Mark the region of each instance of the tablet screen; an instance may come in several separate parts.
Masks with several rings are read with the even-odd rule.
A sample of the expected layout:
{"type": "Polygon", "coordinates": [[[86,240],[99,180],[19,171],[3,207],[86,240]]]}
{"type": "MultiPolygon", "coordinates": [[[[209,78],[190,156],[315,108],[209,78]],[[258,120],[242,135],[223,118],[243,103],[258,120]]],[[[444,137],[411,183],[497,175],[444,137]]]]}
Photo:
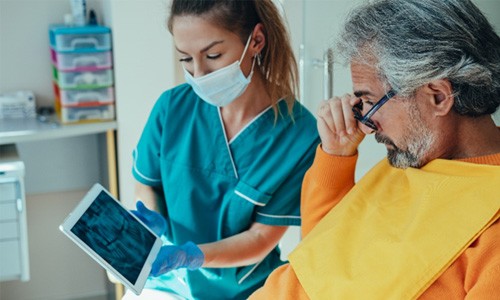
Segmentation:
{"type": "Polygon", "coordinates": [[[124,277],[133,284],[135,284],[143,266],[146,261],[156,239],[155,235],[148,230],[116,202],[111,196],[102,190],[96,198],[81,217],[71,229],[71,232],[86,244],[90,248],[98,254],[124,277]]]}

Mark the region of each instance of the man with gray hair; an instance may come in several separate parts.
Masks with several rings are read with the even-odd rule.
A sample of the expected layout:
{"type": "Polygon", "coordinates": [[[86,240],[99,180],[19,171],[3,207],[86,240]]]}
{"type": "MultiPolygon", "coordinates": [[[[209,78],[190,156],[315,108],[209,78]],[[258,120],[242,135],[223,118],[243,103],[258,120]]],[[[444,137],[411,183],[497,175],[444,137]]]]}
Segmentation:
{"type": "Polygon", "coordinates": [[[369,2],[353,11],[346,22],[339,45],[340,51],[350,63],[354,93],[324,101],[318,112],[318,129],[323,143],[318,147],[314,162],[304,178],[301,203],[303,240],[289,256],[290,263],[275,270],[267,280],[265,286],[252,295],[253,299],[500,299],[500,131],[491,116],[500,105],[500,39],[479,9],[470,0],[380,0],[369,2]],[[386,146],[388,155],[359,181],[353,182],[358,146],[365,136],[372,133],[386,146]]]}

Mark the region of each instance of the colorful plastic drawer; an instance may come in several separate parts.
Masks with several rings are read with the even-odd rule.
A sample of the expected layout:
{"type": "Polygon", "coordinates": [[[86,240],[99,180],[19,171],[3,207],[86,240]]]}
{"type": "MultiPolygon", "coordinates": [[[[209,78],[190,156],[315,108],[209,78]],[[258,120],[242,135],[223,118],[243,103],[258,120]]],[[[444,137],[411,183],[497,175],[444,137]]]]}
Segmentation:
{"type": "Polygon", "coordinates": [[[62,123],[70,123],[89,122],[104,121],[113,120],[115,116],[114,109],[114,105],[105,105],[101,106],[93,106],[71,107],[60,107],[58,111],[59,118],[62,123]]]}
{"type": "Polygon", "coordinates": [[[108,51],[104,52],[73,53],[60,53],[55,51],[51,48],[51,56],[53,65],[59,70],[64,71],[81,71],[94,70],[107,69],[111,68],[112,64],[112,59],[111,52],[108,51]]]}
{"type": "Polygon", "coordinates": [[[84,52],[103,51],[107,51],[111,49],[111,32],[108,27],[100,26],[84,26],[80,27],[70,26],[52,25],[49,30],[50,44],[55,51],[62,52],[84,52]]]}
{"type": "Polygon", "coordinates": [[[81,71],[73,72],[59,71],[53,66],[53,76],[59,87],[63,89],[92,89],[106,87],[113,85],[113,73],[111,69],[98,70],[92,71],[81,71]]]}
{"type": "Polygon", "coordinates": [[[57,84],[54,84],[54,91],[57,98],[62,106],[92,106],[97,105],[110,104],[114,103],[114,91],[113,87],[109,87],[93,89],[62,89],[57,86],[57,84]]]}

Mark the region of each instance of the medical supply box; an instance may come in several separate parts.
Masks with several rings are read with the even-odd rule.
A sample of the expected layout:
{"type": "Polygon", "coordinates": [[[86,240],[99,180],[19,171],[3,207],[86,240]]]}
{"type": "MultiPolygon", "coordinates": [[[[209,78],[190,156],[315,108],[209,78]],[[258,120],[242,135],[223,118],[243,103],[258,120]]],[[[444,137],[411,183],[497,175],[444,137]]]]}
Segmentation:
{"type": "Polygon", "coordinates": [[[54,86],[55,103],[56,111],[62,123],[76,123],[92,121],[107,121],[115,118],[114,107],[114,89],[111,36],[110,28],[103,26],[82,26],[52,25],[49,30],[51,61],[53,66],[52,75],[54,86]]]}
{"type": "Polygon", "coordinates": [[[35,94],[31,91],[14,91],[10,92],[0,93],[0,119],[21,118],[34,118],[36,115],[35,94]]]}

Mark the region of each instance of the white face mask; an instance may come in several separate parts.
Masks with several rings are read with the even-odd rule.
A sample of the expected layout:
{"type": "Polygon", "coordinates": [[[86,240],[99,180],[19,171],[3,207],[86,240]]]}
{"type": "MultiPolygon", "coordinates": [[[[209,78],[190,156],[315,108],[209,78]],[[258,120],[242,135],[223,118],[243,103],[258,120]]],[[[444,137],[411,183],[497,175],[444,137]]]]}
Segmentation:
{"type": "Polygon", "coordinates": [[[239,61],[234,62],[234,63],[215,71],[200,77],[193,77],[184,67],[184,73],[186,81],[193,89],[198,96],[209,104],[220,107],[226,106],[240,96],[246,89],[251,80],[255,62],[255,56],[252,63],[252,67],[249,76],[245,77],[240,67],[241,62],[247,50],[252,36],[250,35],[245,46],[243,53],[239,61]]]}

